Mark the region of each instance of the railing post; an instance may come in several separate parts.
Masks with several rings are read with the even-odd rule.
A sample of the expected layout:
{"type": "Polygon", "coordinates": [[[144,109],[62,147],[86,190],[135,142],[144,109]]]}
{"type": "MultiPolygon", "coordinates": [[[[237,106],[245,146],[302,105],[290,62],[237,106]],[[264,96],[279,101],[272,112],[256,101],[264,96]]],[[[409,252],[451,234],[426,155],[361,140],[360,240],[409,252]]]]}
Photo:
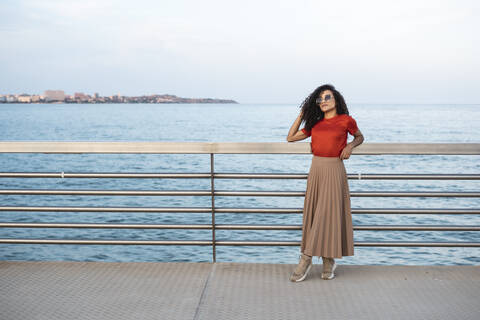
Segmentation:
{"type": "Polygon", "coordinates": [[[212,253],[213,261],[215,264],[216,260],[216,249],[215,228],[215,196],[214,175],[214,154],[210,152],[210,164],[211,186],[211,209],[212,214],[211,218],[212,224],[212,253]]]}

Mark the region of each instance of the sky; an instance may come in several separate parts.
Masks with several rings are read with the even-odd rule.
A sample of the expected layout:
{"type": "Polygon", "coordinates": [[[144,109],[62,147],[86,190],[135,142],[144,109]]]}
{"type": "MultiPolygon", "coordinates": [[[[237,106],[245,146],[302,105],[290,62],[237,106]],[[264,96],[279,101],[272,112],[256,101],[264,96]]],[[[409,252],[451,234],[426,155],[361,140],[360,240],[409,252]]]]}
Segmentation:
{"type": "Polygon", "coordinates": [[[41,94],[46,90],[64,90],[68,95],[75,92],[98,93],[103,96],[118,94],[130,96],[167,93],[185,97],[233,99],[241,103],[271,103],[298,104],[318,86],[330,82],[342,93],[348,103],[443,103],[448,104],[463,103],[480,104],[480,1],[405,0],[401,1],[375,0],[352,1],[214,0],[191,1],[187,0],[100,0],[0,0],[0,94],[13,93],[41,94]]]}

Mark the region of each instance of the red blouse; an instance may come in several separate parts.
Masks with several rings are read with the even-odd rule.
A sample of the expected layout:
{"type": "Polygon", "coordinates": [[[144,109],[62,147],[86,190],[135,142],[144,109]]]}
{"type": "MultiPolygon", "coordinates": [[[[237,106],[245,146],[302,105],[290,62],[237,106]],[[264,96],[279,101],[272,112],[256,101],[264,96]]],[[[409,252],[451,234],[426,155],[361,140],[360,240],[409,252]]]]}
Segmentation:
{"type": "Polygon", "coordinates": [[[311,145],[312,153],[317,156],[328,157],[339,157],[343,149],[347,143],[347,132],[353,135],[357,132],[358,128],[355,120],[351,116],[344,114],[339,114],[329,119],[323,119],[319,121],[313,126],[312,130],[308,131],[304,128],[300,130],[308,136],[311,136],[311,145]]]}

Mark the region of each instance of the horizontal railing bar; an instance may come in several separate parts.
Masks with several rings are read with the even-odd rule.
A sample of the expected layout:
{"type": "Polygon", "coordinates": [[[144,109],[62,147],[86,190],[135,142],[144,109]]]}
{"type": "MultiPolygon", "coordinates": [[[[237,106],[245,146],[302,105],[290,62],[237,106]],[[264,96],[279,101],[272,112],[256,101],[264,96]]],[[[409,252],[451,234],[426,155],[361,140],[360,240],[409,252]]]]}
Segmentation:
{"type": "MultiPolygon", "coordinates": [[[[36,207],[30,206],[0,206],[0,211],[15,211],[38,212],[141,212],[164,213],[168,212],[191,213],[211,213],[212,209],[209,207],[77,207],[65,206],[61,207],[49,206],[40,206],[36,207]]],[[[447,209],[437,209],[433,208],[415,209],[379,208],[351,208],[352,214],[447,214],[445,215],[457,214],[461,215],[468,214],[480,214],[480,209],[461,209],[457,208],[447,209]]],[[[229,208],[215,207],[215,213],[240,213],[263,214],[296,214],[303,213],[303,208],[229,208]]]]}
{"type": "MultiPolygon", "coordinates": [[[[187,241],[181,240],[177,241],[169,240],[158,240],[154,241],[150,240],[135,241],[127,240],[76,240],[54,239],[0,239],[0,243],[7,244],[60,244],[65,245],[69,244],[78,245],[212,245],[212,241],[206,240],[193,240],[187,241]]],[[[480,247],[480,242],[405,242],[401,241],[393,242],[367,242],[362,241],[353,243],[357,247],[480,247]]],[[[300,241],[216,241],[214,245],[233,246],[300,246],[300,241]]]]}
{"type": "MultiPolygon", "coordinates": [[[[189,191],[185,190],[180,191],[164,190],[166,191],[143,190],[69,190],[65,189],[61,190],[47,189],[0,189],[0,195],[90,195],[133,196],[212,196],[211,191],[201,190],[193,190],[189,191]]],[[[374,192],[376,191],[355,191],[350,193],[350,197],[480,197],[480,192],[412,192],[390,191],[374,192]]],[[[266,196],[282,196],[301,197],[305,196],[305,191],[215,191],[214,196],[257,196],[261,197],[266,196]]]]}
{"type": "MultiPolygon", "coordinates": [[[[354,191],[349,193],[351,197],[480,197],[480,192],[416,192],[386,191],[379,192],[371,191],[354,191]]],[[[284,196],[300,197],[305,196],[305,192],[301,191],[229,191],[215,191],[215,196],[279,196],[286,197],[284,196]]]]}
{"type": "Polygon", "coordinates": [[[29,206],[1,206],[0,211],[20,211],[43,212],[143,212],[164,213],[169,212],[192,213],[211,213],[211,207],[75,207],[65,206],[61,207],[49,206],[41,206],[37,207],[29,206]]]}
{"type": "Polygon", "coordinates": [[[189,190],[176,191],[168,190],[164,191],[146,190],[70,190],[62,189],[64,190],[40,189],[35,190],[23,189],[15,189],[5,190],[0,190],[0,195],[4,194],[17,195],[93,195],[91,196],[98,195],[125,196],[211,196],[211,192],[202,190],[195,190],[187,191],[189,190]]]}
{"type": "MultiPolygon", "coordinates": [[[[173,191],[169,190],[165,191],[143,190],[67,190],[39,189],[35,190],[31,189],[0,189],[0,195],[10,194],[11,195],[93,195],[130,196],[212,196],[211,191],[202,190],[182,191],[173,191]]],[[[368,191],[354,191],[349,194],[353,197],[480,197],[480,192],[414,192],[384,191],[380,192],[368,191]]],[[[215,196],[283,196],[300,197],[305,196],[305,191],[214,191],[215,196]]]]}
{"type": "MultiPolygon", "coordinates": [[[[81,153],[120,154],[213,154],[223,153],[228,154],[236,153],[247,154],[307,154],[311,153],[310,144],[305,142],[292,144],[284,142],[260,143],[219,143],[197,142],[84,142],[32,141],[25,142],[11,141],[0,141],[0,153],[64,153],[81,154],[81,153]]],[[[466,152],[472,152],[472,146],[466,146],[466,152]]]]}
{"type": "MultiPolygon", "coordinates": [[[[0,178],[130,178],[137,179],[141,178],[164,179],[179,179],[183,178],[200,179],[212,178],[210,173],[82,173],[52,172],[0,172],[0,178]]],[[[347,174],[348,179],[355,180],[447,180],[480,180],[480,174],[380,174],[358,173],[347,174]]],[[[214,179],[306,179],[309,174],[301,174],[289,173],[283,174],[261,173],[214,173],[214,179]]]]}
{"type": "Polygon", "coordinates": [[[183,240],[143,240],[139,241],[129,240],[77,240],[55,239],[0,239],[0,243],[9,244],[64,244],[87,245],[208,245],[212,245],[212,241],[208,240],[191,240],[187,241],[183,240]]]}
{"type": "MultiPolygon", "coordinates": [[[[419,209],[409,209],[387,208],[351,208],[351,214],[448,214],[480,214],[480,208],[476,209],[458,209],[460,208],[444,209],[429,208],[419,209]]],[[[303,213],[303,208],[225,208],[217,207],[215,210],[216,213],[250,213],[254,214],[258,213],[271,214],[294,214],[303,213]]]]}
{"type": "Polygon", "coordinates": [[[354,225],[353,228],[358,231],[480,231],[480,226],[470,225],[354,225]]]}
{"type": "MultiPolygon", "coordinates": [[[[480,242],[404,242],[400,241],[396,242],[365,242],[361,241],[359,242],[355,242],[353,246],[360,247],[480,247],[480,242]]],[[[289,241],[223,241],[216,241],[216,245],[233,246],[299,246],[301,242],[289,241]]]]}
{"type": "Polygon", "coordinates": [[[459,214],[457,215],[472,214],[480,214],[480,208],[474,209],[469,209],[453,208],[449,209],[427,208],[406,209],[394,208],[352,208],[351,211],[352,214],[414,214],[430,214],[435,215],[439,214],[444,215],[459,214]]]}
{"type": "MultiPolygon", "coordinates": [[[[285,142],[253,142],[249,143],[241,142],[223,142],[219,143],[199,142],[102,142],[80,141],[71,142],[59,141],[0,141],[0,153],[60,153],[69,154],[94,153],[107,154],[111,153],[126,154],[133,153],[142,154],[311,154],[310,143],[306,142],[289,143],[285,142]]],[[[429,154],[480,155],[480,143],[364,143],[354,149],[352,153],[360,155],[409,154],[429,154]]]]}
{"type": "MultiPolygon", "coordinates": [[[[347,174],[347,178],[353,180],[426,180],[480,180],[480,174],[383,174],[361,173],[351,173],[347,174]]],[[[220,179],[307,179],[309,174],[300,174],[288,173],[284,174],[250,173],[215,173],[213,178],[220,179]]]]}
{"type": "Polygon", "coordinates": [[[302,173],[215,173],[214,176],[215,179],[306,179],[308,176],[308,174],[302,173]]]}
{"type": "Polygon", "coordinates": [[[215,209],[215,213],[245,213],[258,214],[256,213],[263,214],[294,214],[303,213],[303,209],[301,208],[240,208],[216,207],[215,209]]]}
{"type": "Polygon", "coordinates": [[[0,172],[0,178],[132,178],[136,179],[141,178],[165,178],[163,179],[170,178],[211,178],[210,173],[78,173],[56,172],[0,172]]]}
{"type": "MultiPolygon", "coordinates": [[[[470,225],[467,226],[453,225],[382,225],[354,225],[352,229],[359,231],[480,231],[480,226],[470,225]]],[[[216,229],[229,230],[302,230],[302,225],[224,225],[220,224],[215,226],[216,229]]]]}
{"type": "MultiPolygon", "coordinates": [[[[88,223],[0,223],[0,228],[75,228],[98,229],[207,229],[211,230],[212,224],[122,224],[88,223]]],[[[359,231],[447,231],[480,231],[480,226],[470,225],[354,225],[353,229],[359,231]]],[[[302,225],[248,225],[242,224],[238,225],[224,224],[216,224],[214,229],[221,230],[302,230],[302,225]]]]}
{"type": "Polygon", "coordinates": [[[347,175],[347,177],[352,180],[480,180],[480,174],[374,174],[352,173],[347,175]]]}
{"type": "Polygon", "coordinates": [[[0,223],[0,228],[67,228],[96,229],[211,229],[213,225],[209,224],[122,224],[88,223],[0,223]]]}
{"type": "Polygon", "coordinates": [[[400,241],[396,242],[364,242],[355,242],[355,246],[360,247],[480,247],[480,242],[404,242],[400,241]]]}

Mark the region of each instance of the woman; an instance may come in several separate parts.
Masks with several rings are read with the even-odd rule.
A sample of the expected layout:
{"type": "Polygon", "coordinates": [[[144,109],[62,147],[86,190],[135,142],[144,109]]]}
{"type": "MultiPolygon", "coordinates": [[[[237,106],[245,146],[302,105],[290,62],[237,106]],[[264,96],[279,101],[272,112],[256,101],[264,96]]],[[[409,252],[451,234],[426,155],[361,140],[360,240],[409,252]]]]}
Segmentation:
{"type": "Polygon", "coordinates": [[[312,265],[312,256],[321,256],[323,260],[323,266],[322,279],[329,280],[335,277],[334,271],[336,267],[335,258],[354,255],[353,236],[349,189],[348,182],[343,160],[349,158],[353,148],[361,144],[364,139],[354,119],[350,116],[343,96],[331,85],[326,84],[319,87],[310,94],[302,104],[300,113],[291,127],[286,140],[292,142],[302,140],[311,136],[311,148],[313,156],[308,178],[303,211],[303,221],[300,262],[289,279],[294,282],[304,281],[312,265]],[[347,144],[347,132],[354,136],[353,141],[347,144]],[[306,126],[299,131],[299,125],[304,121],[306,126]]]}

